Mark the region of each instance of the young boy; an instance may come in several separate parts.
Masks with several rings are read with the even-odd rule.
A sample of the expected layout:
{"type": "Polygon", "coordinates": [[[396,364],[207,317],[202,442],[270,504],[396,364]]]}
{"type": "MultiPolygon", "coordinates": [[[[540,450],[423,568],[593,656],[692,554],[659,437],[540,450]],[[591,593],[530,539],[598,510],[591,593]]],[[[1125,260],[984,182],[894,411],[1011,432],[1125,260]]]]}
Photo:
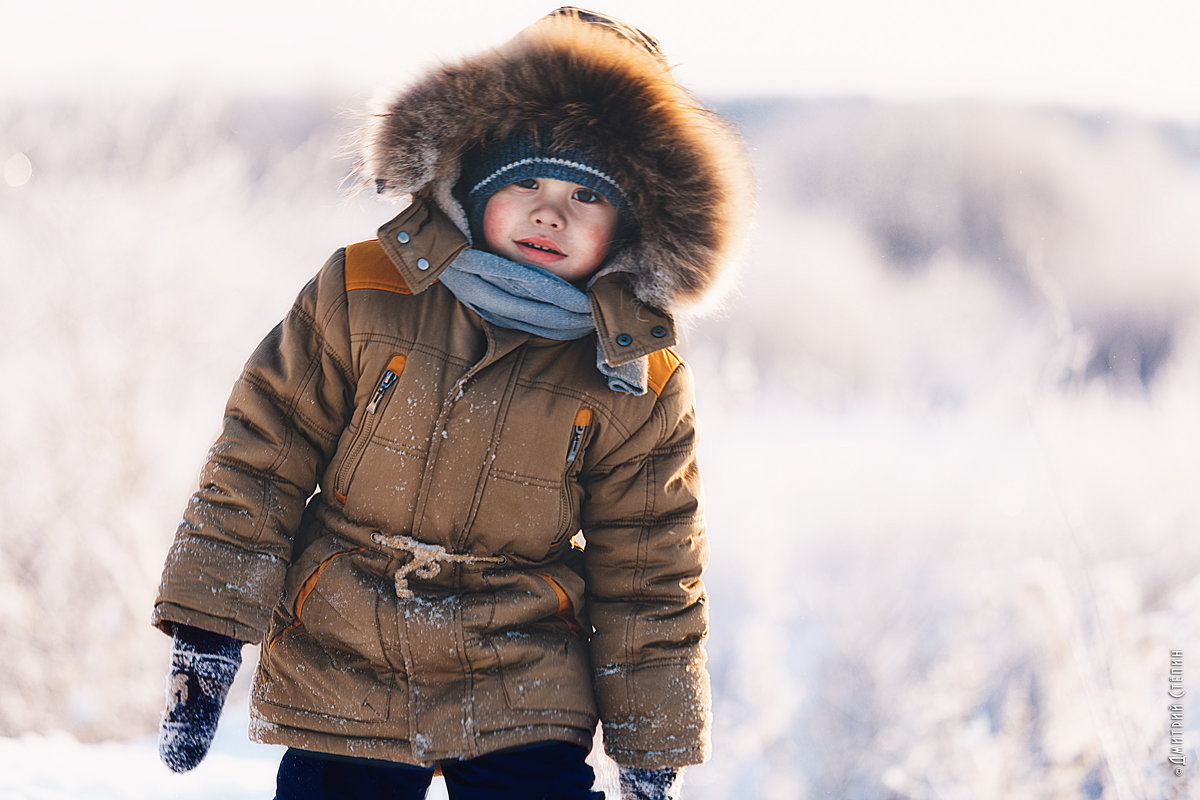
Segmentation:
{"type": "Polygon", "coordinates": [[[204,758],[244,642],[262,643],[252,694],[252,739],[289,746],[279,770],[277,798],[422,797],[437,767],[455,798],[598,798],[586,757],[598,718],[626,798],[677,797],[680,769],[708,757],[710,701],[703,651],[707,620],[701,573],[706,559],[690,373],[675,353],[672,312],[710,294],[750,208],[744,159],[736,135],[674,82],[653,38],[609,18],[564,7],[501,48],[434,71],[401,94],[370,125],[360,172],[383,192],[411,202],[371,240],[337,251],[250,358],[226,408],[223,432],[211,450],[166,562],[152,621],[175,639],[159,753],[173,770],[187,771],[204,758]]]}

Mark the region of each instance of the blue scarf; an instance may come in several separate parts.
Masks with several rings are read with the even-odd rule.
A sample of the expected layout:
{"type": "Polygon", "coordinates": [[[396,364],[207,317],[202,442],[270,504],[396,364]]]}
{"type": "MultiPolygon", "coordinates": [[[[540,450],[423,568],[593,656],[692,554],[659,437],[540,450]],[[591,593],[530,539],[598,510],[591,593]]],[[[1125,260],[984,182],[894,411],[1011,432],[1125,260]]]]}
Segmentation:
{"type": "MultiPolygon", "coordinates": [[[[440,277],[441,282],[465,305],[493,324],[528,332],[538,336],[564,341],[582,338],[596,329],[588,296],[567,281],[542,269],[479,250],[467,249],[455,259],[440,277]]],[[[610,390],[639,395],[646,393],[648,362],[645,356],[620,366],[611,366],[597,347],[597,368],[607,379],[610,390]]]]}

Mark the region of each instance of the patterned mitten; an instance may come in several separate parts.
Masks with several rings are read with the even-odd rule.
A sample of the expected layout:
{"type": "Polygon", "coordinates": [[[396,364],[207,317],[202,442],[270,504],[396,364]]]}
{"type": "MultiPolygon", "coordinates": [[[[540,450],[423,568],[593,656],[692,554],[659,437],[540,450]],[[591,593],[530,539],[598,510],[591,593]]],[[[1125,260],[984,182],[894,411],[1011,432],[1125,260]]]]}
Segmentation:
{"type": "Polygon", "coordinates": [[[679,800],[682,781],[682,769],[672,768],[651,769],[620,766],[619,770],[620,790],[622,800],[679,800]]]}
{"type": "Polygon", "coordinates": [[[175,633],[170,672],[167,681],[166,706],[160,726],[159,753],[162,760],[174,772],[185,772],[197,766],[207,752],[215,733],[220,712],[241,660],[241,642],[225,636],[178,624],[175,633]]]}

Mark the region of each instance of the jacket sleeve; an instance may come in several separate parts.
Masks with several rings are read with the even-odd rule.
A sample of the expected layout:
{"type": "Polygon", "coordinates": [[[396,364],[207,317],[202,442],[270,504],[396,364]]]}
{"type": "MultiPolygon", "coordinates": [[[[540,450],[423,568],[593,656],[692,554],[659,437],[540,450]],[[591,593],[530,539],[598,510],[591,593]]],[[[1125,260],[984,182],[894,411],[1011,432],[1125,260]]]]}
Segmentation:
{"type": "Polygon", "coordinates": [[[594,632],[590,647],[595,690],[601,716],[606,750],[620,765],[651,768],[684,766],[708,759],[711,698],[704,649],[707,627],[706,595],[700,575],[707,561],[691,382],[687,366],[680,366],[669,380],[648,421],[602,459],[587,481],[589,496],[583,510],[588,609],[594,632]]]}
{"type": "Polygon", "coordinates": [[[338,251],[301,292],[284,320],[267,335],[248,360],[227,402],[221,434],[208,453],[196,491],[188,503],[166,560],[152,618],[153,624],[169,633],[178,622],[247,642],[259,641],[265,635],[271,611],[281,594],[295,531],[323,468],[331,458],[352,407],[352,375],[344,277],[344,251],[338,251]]]}

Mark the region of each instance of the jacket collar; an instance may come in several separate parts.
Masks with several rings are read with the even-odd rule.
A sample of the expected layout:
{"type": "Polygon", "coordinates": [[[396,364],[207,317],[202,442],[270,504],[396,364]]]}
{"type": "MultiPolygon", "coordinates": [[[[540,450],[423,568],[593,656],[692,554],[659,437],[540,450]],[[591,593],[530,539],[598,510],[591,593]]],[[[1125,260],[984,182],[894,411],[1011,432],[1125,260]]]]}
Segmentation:
{"type": "MultiPolygon", "coordinates": [[[[587,289],[596,325],[600,349],[606,361],[614,367],[676,344],[675,322],[671,316],[642,302],[633,294],[628,274],[620,272],[612,272],[594,277],[587,289]]],[[[469,246],[469,240],[437,205],[417,194],[409,206],[378,230],[380,244],[414,294],[422,292],[438,280],[440,275],[459,254],[469,246]]]]}

